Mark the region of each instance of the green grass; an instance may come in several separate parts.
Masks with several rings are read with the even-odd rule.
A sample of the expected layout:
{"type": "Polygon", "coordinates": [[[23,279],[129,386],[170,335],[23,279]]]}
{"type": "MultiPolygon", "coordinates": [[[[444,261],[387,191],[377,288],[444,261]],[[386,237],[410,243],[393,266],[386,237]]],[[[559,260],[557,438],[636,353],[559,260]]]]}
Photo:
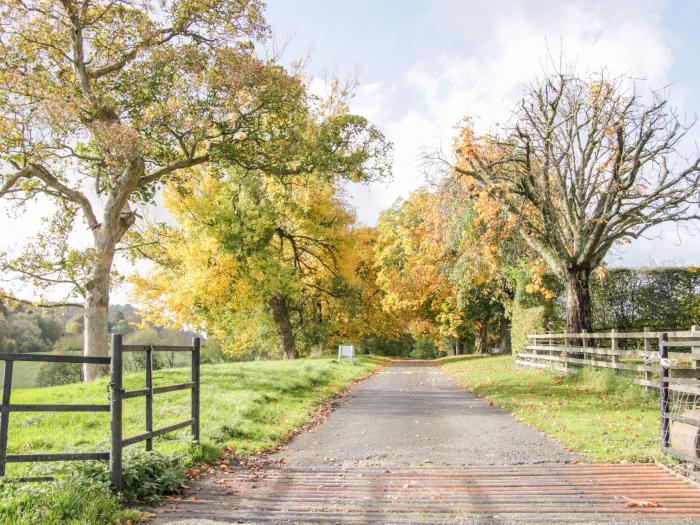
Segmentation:
{"type": "Polygon", "coordinates": [[[13,388],[31,388],[35,386],[35,381],[39,363],[33,362],[18,361],[14,363],[13,370],[13,388]]]}
{"type": "Polygon", "coordinates": [[[659,416],[657,398],[640,387],[610,371],[586,370],[577,375],[563,376],[536,369],[517,369],[512,356],[500,356],[447,361],[442,363],[443,368],[460,379],[466,388],[487,399],[534,427],[560,440],[568,449],[578,452],[593,461],[602,462],[650,462],[659,458],[658,434],[659,416]]]}
{"type": "MultiPolygon", "coordinates": [[[[387,360],[361,355],[352,366],[348,361],[338,362],[331,358],[300,359],[291,361],[268,361],[202,365],[201,426],[203,449],[209,454],[229,448],[238,453],[260,452],[272,449],[296,429],[308,422],[310,415],[320,404],[357,378],[375,369],[387,360]]],[[[109,418],[107,413],[13,413],[10,418],[9,453],[34,453],[44,451],[106,451],[109,447],[109,418]]],[[[107,378],[90,384],[79,384],[42,388],[20,389],[12,393],[12,403],[107,403],[107,378]]],[[[190,418],[189,390],[156,395],[154,403],[154,427],[161,427],[190,418]]],[[[5,498],[0,507],[0,521],[11,523],[32,523],[28,516],[36,509],[31,499],[19,492],[16,497],[5,498]],[[14,512],[25,517],[16,521],[6,518],[14,512]]],[[[187,458],[192,454],[188,430],[157,438],[154,449],[169,455],[187,458]]],[[[138,398],[124,401],[124,438],[144,432],[144,398],[138,398]]],[[[100,507],[75,508],[74,523],[107,523],[119,516],[112,507],[114,502],[105,496],[102,507],[112,509],[95,522],[100,507]]],[[[154,386],[188,382],[189,369],[171,369],[154,372],[154,386]]],[[[125,375],[126,390],[144,388],[143,372],[125,375]]],[[[8,477],[27,473],[28,464],[9,464],[8,477]]],[[[75,504],[75,499],[58,490],[51,499],[75,504]]],[[[53,521],[42,515],[42,522],[71,523],[67,519],[53,521]]]]}

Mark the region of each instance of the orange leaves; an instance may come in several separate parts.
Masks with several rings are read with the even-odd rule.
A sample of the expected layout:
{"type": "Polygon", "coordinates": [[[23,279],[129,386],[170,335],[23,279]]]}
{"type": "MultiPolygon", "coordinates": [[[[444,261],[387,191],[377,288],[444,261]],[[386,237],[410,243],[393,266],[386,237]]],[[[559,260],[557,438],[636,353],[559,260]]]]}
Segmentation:
{"type": "Polygon", "coordinates": [[[655,508],[660,507],[660,503],[653,501],[637,500],[623,496],[621,497],[626,500],[626,506],[633,508],[655,508]]]}

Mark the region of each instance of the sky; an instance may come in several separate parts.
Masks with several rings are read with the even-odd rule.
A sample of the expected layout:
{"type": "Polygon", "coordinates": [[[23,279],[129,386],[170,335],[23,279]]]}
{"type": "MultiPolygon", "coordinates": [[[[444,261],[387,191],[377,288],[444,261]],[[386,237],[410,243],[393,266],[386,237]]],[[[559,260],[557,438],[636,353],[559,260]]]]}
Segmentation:
{"type": "MultiPolygon", "coordinates": [[[[283,61],[290,62],[307,57],[306,73],[314,87],[322,84],[322,78],[356,76],[360,83],[350,109],[371,119],[394,144],[393,180],[349,189],[349,199],[364,224],[374,225],[380,212],[425,183],[423,153],[439,151],[449,152],[456,125],[466,116],[472,117],[482,132],[505,120],[527,83],[541,74],[548,55],[563,55],[583,72],[608,68],[613,74],[628,74],[643,80],[643,87],[669,87],[671,100],[681,114],[693,118],[700,113],[700,69],[697,61],[700,51],[697,23],[700,18],[700,0],[680,2],[619,0],[614,2],[545,0],[502,0],[490,2],[463,0],[268,0],[266,15],[278,46],[284,48],[283,61]]],[[[607,261],[612,266],[700,265],[700,229],[695,225],[685,229],[670,225],[654,230],[649,237],[613,249],[607,261]]],[[[40,204],[13,220],[0,215],[3,248],[21,245],[39,226],[40,204]]],[[[112,296],[116,302],[125,302],[129,297],[118,289],[112,296]]],[[[700,126],[696,126],[691,139],[700,139],[700,126]]]]}
{"type": "MultiPolygon", "coordinates": [[[[362,222],[375,225],[379,212],[425,183],[424,152],[449,151],[456,125],[467,115],[473,118],[483,132],[505,120],[527,83],[541,74],[549,53],[575,63],[581,72],[596,71],[604,67],[614,74],[627,74],[642,80],[642,89],[669,87],[672,104],[691,119],[700,113],[700,71],[696,65],[700,50],[696,21],[700,19],[700,1],[672,2],[638,0],[609,2],[571,1],[372,0],[337,1],[321,0],[268,0],[267,16],[279,45],[285,46],[284,59],[289,61],[309,56],[306,71],[311,79],[356,74],[361,84],[350,107],[377,124],[394,144],[393,181],[350,188],[350,197],[362,222]]],[[[607,263],[618,266],[645,266],[653,264],[700,264],[700,237],[694,236],[697,225],[685,228],[669,225],[652,231],[648,237],[614,249],[607,263]]],[[[700,139],[700,129],[693,134],[700,139]]]]}

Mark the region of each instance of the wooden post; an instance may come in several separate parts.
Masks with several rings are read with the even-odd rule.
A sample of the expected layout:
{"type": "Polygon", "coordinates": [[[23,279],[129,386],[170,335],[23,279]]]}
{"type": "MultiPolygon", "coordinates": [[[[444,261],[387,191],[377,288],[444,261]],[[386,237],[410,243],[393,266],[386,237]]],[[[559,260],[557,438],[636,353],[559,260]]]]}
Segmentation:
{"type": "Polygon", "coordinates": [[[569,356],[569,352],[566,351],[568,346],[569,346],[569,339],[565,337],[563,337],[561,342],[563,347],[563,351],[559,352],[559,356],[564,359],[564,373],[567,374],[569,373],[569,364],[566,360],[569,356]]]}
{"type": "Polygon", "coordinates": [[[192,379],[193,387],[191,391],[191,411],[193,423],[192,426],[192,434],[194,443],[199,443],[200,439],[200,338],[196,336],[193,340],[192,363],[192,379]]]}
{"type": "MultiPolygon", "coordinates": [[[[146,405],[146,412],[145,416],[146,432],[151,433],[153,430],[153,382],[152,378],[153,368],[153,345],[150,345],[145,353],[145,372],[146,376],[145,381],[145,385],[147,392],[145,397],[146,405]]],[[[149,437],[146,441],[146,451],[152,451],[153,445],[153,439],[149,437]]]]}
{"type": "Polygon", "coordinates": [[[123,391],[122,372],[122,334],[112,334],[111,378],[110,389],[110,407],[111,425],[110,446],[110,477],[113,488],[118,491],[123,488],[122,457],[122,395],[123,391]]]}
{"type": "MultiPolygon", "coordinates": [[[[619,340],[617,336],[617,330],[612,328],[611,333],[611,349],[614,353],[619,350],[619,340]]],[[[619,356],[614,354],[612,356],[612,363],[614,367],[619,364],[619,356]]],[[[617,373],[619,369],[613,368],[614,372],[617,373]]]]}
{"type": "Polygon", "coordinates": [[[668,358],[668,348],[665,344],[668,340],[668,333],[660,333],[659,338],[660,378],[660,401],[661,423],[661,445],[662,449],[668,448],[670,443],[670,437],[669,433],[670,427],[668,414],[669,392],[669,384],[665,381],[669,376],[669,370],[665,365],[668,358]]]}
{"type": "Polygon", "coordinates": [[[6,461],[8,440],[9,422],[9,416],[10,412],[7,409],[10,403],[13,369],[13,360],[7,360],[4,364],[4,371],[2,395],[2,404],[5,409],[0,414],[0,476],[5,476],[6,470],[6,461]]]}
{"type": "MultiPolygon", "coordinates": [[[[695,346],[691,348],[693,363],[693,368],[700,369],[700,346],[695,346]]],[[[690,330],[694,338],[695,337],[700,337],[700,325],[692,325],[690,330]]]]}
{"type": "MultiPolygon", "coordinates": [[[[647,370],[644,373],[645,380],[649,383],[645,387],[646,391],[650,391],[654,388],[650,385],[653,379],[653,375],[652,372],[647,370]]],[[[651,342],[649,337],[645,337],[643,341],[644,341],[644,350],[645,354],[650,353],[651,351],[651,342]]],[[[644,327],[645,336],[649,331],[649,327],[644,327]]],[[[648,357],[648,355],[645,355],[645,362],[648,357]]]]}

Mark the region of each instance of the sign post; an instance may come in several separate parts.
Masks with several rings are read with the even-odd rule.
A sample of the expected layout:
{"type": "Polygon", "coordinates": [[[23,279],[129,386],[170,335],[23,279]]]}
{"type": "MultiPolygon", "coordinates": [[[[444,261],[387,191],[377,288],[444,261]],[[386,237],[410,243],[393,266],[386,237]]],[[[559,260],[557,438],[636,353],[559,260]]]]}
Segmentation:
{"type": "Polygon", "coordinates": [[[342,357],[349,357],[351,364],[354,364],[353,357],[354,359],[354,350],[355,350],[353,345],[339,345],[338,356],[338,360],[340,361],[342,357]]]}

